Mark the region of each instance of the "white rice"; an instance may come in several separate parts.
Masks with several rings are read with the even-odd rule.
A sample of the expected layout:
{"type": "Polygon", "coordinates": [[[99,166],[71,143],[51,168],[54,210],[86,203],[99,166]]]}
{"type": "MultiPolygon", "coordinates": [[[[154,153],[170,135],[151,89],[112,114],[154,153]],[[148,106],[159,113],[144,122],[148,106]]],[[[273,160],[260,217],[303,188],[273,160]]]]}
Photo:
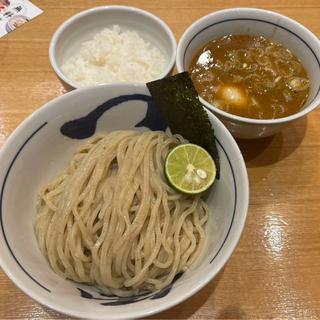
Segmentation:
{"type": "Polygon", "coordinates": [[[115,25],[109,28],[106,28],[97,33],[92,40],[87,41],[82,44],[79,51],[62,65],[62,72],[80,86],[86,86],[100,83],[121,82],[147,82],[159,78],[163,72],[168,62],[166,57],[158,48],[147,42],[135,31],[121,29],[119,25],[115,25]]]}

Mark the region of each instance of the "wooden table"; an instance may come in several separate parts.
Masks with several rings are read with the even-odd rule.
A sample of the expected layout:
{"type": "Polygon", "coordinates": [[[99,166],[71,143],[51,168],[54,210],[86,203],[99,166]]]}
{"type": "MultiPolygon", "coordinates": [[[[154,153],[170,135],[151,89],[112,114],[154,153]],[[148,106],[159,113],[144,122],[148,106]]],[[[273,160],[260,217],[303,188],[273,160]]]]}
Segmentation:
{"type": "MultiPolygon", "coordinates": [[[[312,319],[320,318],[320,122],[320,109],[288,127],[276,136],[257,141],[238,141],[246,161],[249,175],[251,191],[249,213],[244,233],[238,246],[228,263],[216,278],[197,294],[180,305],[152,317],[154,319],[259,319],[263,318],[312,319]]],[[[115,1],[81,0],[76,1],[34,0],[33,2],[45,11],[42,15],[0,40],[0,147],[20,122],[44,103],[65,92],[50,66],[48,58],[48,49],[49,41],[53,33],[62,22],[75,13],[94,6],[119,3],[115,1]]],[[[277,11],[295,19],[320,36],[320,0],[314,0],[292,0],[198,0],[161,0],[128,0],[119,2],[123,4],[138,6],[159,16],[166,21],[173,30],[177,39],[192,22],[204,15],[223,8],[238,6],[256,6],[277,11]]],[[[0,272],[0,319],[70,319],[40,305],[21,292],[7,277],[4,273],[0,272]]]]}

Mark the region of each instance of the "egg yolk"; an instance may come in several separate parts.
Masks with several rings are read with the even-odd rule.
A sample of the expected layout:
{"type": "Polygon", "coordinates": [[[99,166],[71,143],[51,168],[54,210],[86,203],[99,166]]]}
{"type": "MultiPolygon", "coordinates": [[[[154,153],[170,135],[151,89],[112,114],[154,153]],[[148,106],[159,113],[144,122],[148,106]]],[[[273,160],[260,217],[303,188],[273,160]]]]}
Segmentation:
{"type": "Polygon", "coordinates": [[[248,98],[244,90],[239,86],[234,85],[234,84],[230,85],[226,84],[227,85],[223,85],[218,89],[217,94],[217,98],[224,101],[227,104],[232,105],[232,106],[241,108],[246,107],[248,102],[248,98]]]}

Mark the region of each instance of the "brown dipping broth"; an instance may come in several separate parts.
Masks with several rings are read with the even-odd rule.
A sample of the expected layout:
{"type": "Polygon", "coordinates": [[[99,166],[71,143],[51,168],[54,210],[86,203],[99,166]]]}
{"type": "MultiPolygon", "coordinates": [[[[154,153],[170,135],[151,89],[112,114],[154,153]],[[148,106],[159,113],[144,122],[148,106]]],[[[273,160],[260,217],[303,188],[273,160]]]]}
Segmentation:
{"type": "Polygon", "coordinates": [[[209,42],[193,57],[190,67],[189,72],[196,89],[203,99],[226,112],[245,117],[257,119],[271,119],[289,116],[299,111],[307,100],[309,92],[309,80],[305,69],[300,61],[288,50],[279,43],[273,42],[261,36],[239,35],[228,35],[209,42]]]}

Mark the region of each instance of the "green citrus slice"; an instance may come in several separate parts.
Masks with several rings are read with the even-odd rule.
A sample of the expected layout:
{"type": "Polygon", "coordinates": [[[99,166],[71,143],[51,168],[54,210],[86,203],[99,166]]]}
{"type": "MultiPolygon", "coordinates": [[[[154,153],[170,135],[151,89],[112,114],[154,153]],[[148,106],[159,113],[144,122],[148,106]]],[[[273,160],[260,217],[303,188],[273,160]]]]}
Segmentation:
{"type": "Polygon", "coordinates": [[[181,144],[170,151],[165,162],[165,173],[169,181],[173,187],[182,192],[190,194],[195,194],[200,193],[208,189],[214,182],[216,174],[216,167],[212,158],[208,152],[200,146],[193,144],[181,144]]]}

